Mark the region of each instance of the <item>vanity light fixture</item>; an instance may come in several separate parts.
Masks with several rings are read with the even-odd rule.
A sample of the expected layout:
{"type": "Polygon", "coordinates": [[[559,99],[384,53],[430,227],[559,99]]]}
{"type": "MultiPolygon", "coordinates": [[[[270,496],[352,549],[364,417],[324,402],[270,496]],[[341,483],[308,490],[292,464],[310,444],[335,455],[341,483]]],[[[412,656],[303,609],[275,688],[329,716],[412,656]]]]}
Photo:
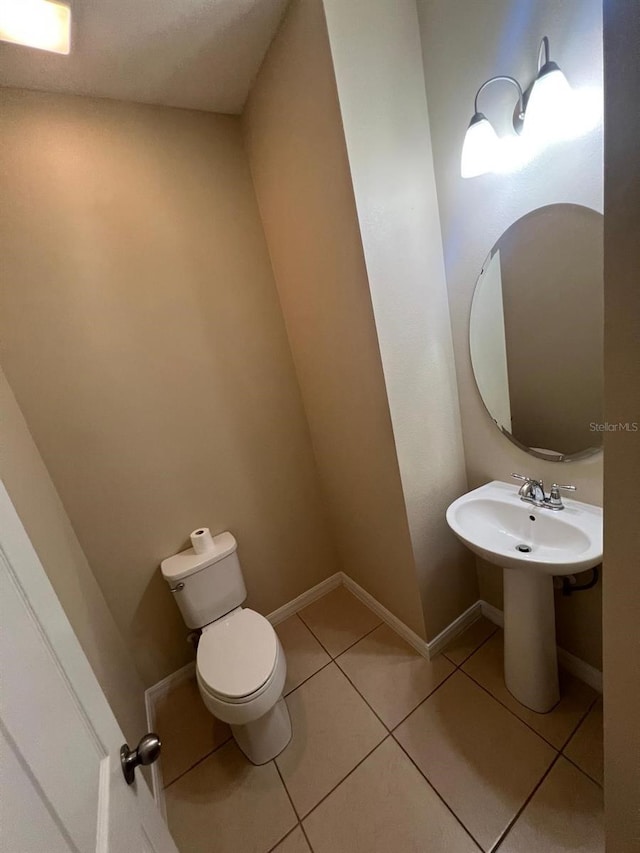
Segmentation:
{"type": "Polygon", "coordinates": [[[546,36],[542,39],[538,56],[538,73],[529,93],[527,101],[523,132],[537,140],[546,141],[562,136],[571,112],[572,90],[565,76],[556,63],[549,60],[549,41],[546,36]],[[544,52],[544,64],[542,62],[544,52]]]}
{"type": "Polygon", "coordinates": [[[0,0],[0,40],[61,54],[69,54],[70,49],[71,10],[69,4],[55,0],[0,0]]]}
{"type": "Polygon", "coordinates": [[[495,76],[484,82],[477,91],[474,101],[474,114],[465,134],[461,158],[461,174],[463,178],[475,177],[492,171],[497,167],[501,154],[501,140],[484,114],[478,111],[478,99],[483,90],[495,82],[506,81],[515,86],[518,93],[518,105],[514,115],[513,124],[515,132],[533,143],[545,142],[563,136],[571,111],[571,87],[557,64],[549,60],[549,39],[545,36],[541,42],[538,57],[538,74],[530,89],[525,93],[516,78],[503,75],[495,76]]]}
{"type": "Polygon", "coordinates": [[[478,111],[478,98],[482,91],[492,83],[506,80],[517,88],[519,101],[519,107],[517,115],[514,121],[514,128],[518,134],[521,130],[524,117],[524,95],[520,85],[516,79],[508,76],[500,75],[491,78],[483,83],[476,93],[474,104],[474,113],[465,135],[462,152],[461,163],[461,174],[463,178],[471,178],[491,171],[495,168],[499,154],[499,139],[493,127],[484,114],[478,111]]]}

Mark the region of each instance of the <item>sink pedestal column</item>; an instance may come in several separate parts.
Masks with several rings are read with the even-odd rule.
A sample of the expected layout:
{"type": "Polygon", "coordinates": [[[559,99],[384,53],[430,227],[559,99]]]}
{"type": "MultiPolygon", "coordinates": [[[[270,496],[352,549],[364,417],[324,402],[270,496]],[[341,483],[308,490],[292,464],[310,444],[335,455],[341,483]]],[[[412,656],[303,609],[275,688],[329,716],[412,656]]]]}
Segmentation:
{"type": "Polygon", "coordinates": [[[508,689],[517,700],[528,708],[540,713],[548,712],[560,700],[559,690],[555,622],[553,579],[551,575],[523,569],[505,569],[503,570],[504,588],[504,662],[505,682],[508,689]]]}

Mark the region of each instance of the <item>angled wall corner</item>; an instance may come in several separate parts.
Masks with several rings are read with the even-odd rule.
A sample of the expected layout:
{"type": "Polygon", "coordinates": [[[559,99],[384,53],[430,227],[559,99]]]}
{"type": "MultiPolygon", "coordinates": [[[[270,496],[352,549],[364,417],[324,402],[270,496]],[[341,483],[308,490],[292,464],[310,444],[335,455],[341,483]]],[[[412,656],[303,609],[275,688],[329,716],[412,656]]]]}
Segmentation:
{"type": "Polygon", "coordinates": [[[323,0],[352,181],[412,545],[428,636],[432,637],[477,599],[477,584],[472,556],[457,541],[444,522],[447,505],[467,488],[452,339],[417,11],[414,0],[323,0]]]}
{"type": "Polygon", "coordinates": [[[246,147],[323,490],[343,570],[420,636],[425,636],[425,626],[401,480],[368,278],[339,105],[322,0],[294,0],[261,68],[243,116],[246,147]]]}

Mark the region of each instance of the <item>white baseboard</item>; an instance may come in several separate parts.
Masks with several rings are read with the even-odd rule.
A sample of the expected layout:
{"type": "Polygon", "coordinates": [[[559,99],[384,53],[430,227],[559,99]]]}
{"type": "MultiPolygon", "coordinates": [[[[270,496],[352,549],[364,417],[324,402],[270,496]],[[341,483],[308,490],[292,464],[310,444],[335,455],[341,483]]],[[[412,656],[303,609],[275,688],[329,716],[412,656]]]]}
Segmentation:
{"type": "Polygon", "coordinates": [[[558,646],[558,660],[560,665],[566,670],[590,686],[599,693],[603,694],[603,676],[602,672],[574,655],[566,650],[558,646]]]}
{"type": "Polygon", "coordinates": [[[271,613],[266,617],[274,626],[278,624],[325,595],[329,592],[343,584],[343,572],[337,572],[271,613]]]}
{"type": "Polygon", "coordinates": [[[504,627],[504,616],[503,611],[483,600],[479,601],[482,615],[494,624],[502,628],[504,627]]]}
{"type": "MultiPolygon", "coordinates": [[[[148,730],[154,733],[156,726],[156,706],[159,700],[165,696],[169,691],[192,676],[195,670],[195,662],[192,661],[146,690],[144,696],[148,730]]],[[[163,817],[166,822],[166,808],[161,761],[156,761],[150,766],[152,786],[152,794],[163,817]]]]}
{"type": "Polygon", "coordinates": [[[421,655],[429,659],[430,653],[429,646],[427,642],[407,626],[358,584],[347,575],[342,572],[342,581],[345,587],[360,600],[384,622],[389,626],[421,655]]]}
{"type": "Polygon", "coordinates": [[[480,601],[477,601],[465,611],[457,617],[432,640],[428,642],[429,656],[432,658],[441,652],[451,641],[479,619],[480,619],[482,614],[480,601]]]}
{"type": "MultiPolygon", "coordinates": [[[[603,691],[603,677],[602,672],[561,647],[557,647],[558,659],[559,663],[564,669],[584,682],[601,694],[603,691]]],[[[493,623],[504,628],[504,616],[503,611],[484,601],[480,602],[482,614],[493,623]]]]}

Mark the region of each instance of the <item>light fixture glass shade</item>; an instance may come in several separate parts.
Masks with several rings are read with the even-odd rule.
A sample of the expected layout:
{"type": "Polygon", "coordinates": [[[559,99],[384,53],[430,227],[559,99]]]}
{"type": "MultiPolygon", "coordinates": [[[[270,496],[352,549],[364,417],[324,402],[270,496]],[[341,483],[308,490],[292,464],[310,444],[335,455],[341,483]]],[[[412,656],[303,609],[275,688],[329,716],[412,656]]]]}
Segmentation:
{"type": "Polygon", "coordinates": [[[475,113],[466,132],[463,144],[461,159],[461,177],[470,178],[492,171],[496,165],[498,152],[498,138],[493,127],[482,113],[475,113]]]}
{"type": "Polygon", "coordinates": [[[574,112],[573,92],[564,74],[554,62],[549,62],[541,70],[532,87],[526,107],[523,129],[523,133],[531,140],[538,142],[546,142],[565,138],[571,135],[571,125],[574,112]]]}
{"type": "Polygon", "coordinates": [[[70,51],[71,10],[68,4],[51,0],[0,0],[0,40],[67,55],[70,51]]]}

